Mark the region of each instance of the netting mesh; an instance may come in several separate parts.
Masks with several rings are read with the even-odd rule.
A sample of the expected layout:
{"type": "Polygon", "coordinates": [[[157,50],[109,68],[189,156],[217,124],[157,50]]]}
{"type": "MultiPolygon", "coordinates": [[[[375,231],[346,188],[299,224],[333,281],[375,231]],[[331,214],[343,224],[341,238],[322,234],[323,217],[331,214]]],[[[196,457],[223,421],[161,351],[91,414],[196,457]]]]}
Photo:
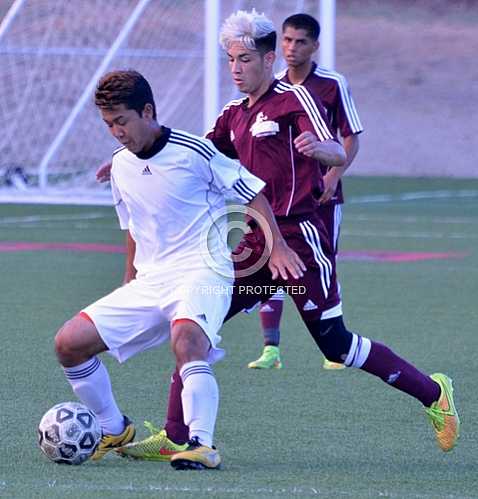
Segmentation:
{"type": "MultiPolygon", "coordinates": [[[[0,171],[20,167],[29,175],[32,182],[38,182],[38,168],[43,158],[106,54],[137,5],[139,0],[82,0],[71,2],[60,0],[25,0],[0,41],[0,171]]],[[[159,122],[199,134],[203,134],[204,22],[204,0],[175,1],[151,0],[111,62],[108,69],[133,68],[144,74],[153,87],[159,122]]],[[[89,96],[58,149],[49,161],[47,169],[49,185],[77,186],[94,186],[94,172],[99,164],[110,156],[117,143],[109,134],[89,96]]],[[[225,1],[221,2],[220,20],[225,19],[233,10],[255,8],[271,17],[278,27],[286,16],[301,10],[317,15],[318,1],[225,1]]],[[[221,67],[220,106],[237,95],[231,81],[224,58],[221,67]]]]}

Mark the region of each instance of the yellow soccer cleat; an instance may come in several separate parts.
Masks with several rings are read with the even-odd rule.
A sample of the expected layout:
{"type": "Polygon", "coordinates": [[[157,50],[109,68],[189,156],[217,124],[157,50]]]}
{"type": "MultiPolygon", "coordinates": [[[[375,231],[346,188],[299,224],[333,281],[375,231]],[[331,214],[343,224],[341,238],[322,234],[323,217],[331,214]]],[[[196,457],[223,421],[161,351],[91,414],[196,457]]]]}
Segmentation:
{"type": "Polygon", "coordinates": [[[216,469],[220,469],[221,459],[219,453],[214,447],[208,447],[201,444],[196,436],[188,442],[187,450],[174,454],[171,458],[171,465],[177,470],[193,470],[216,469]]]}
{"type": "Polygon", "coordinates": [[[440,398],[429,407],[426,412],[430,421],[434,428],[438,445],[445,452],[451,451],[454,447],[459,436],[460,428],[460,420],[454,404],[453,393],[452,380],[444,374],[436,373],[430,376],[434,381],[440,385],[441,391],[440,398]]]}
{"type": "Polygon", "coordinates": [[[283,366],[280,357],[280,352],[279,347],[270,345],[265,346],[262,354],[260,358],[255,361],[249,363],[247,368],[256,369],[273,369],[271,368],[281,369],[283,366]]]}
{"type": "Polygon", "coordinates": [[[141,460],[158,461],[170,461],[172,456],[177,453],[187,449],[188,444],[177,444],[168,438],[165,428],[161,430],[155,427],[152,423],[145,421],[143,425],[151,431],[151,436],[141,441],[129,443],[114,450],[123,457],[128,457],[141,460]]]}
{"type": "Polygon", "coordinates": [[[331,361],[324,357],[323,368],[323,369],[330,370],[341,370],[346,368],[345,364],[338,363],[331,361]]]}
{"type": "Polygon", "coordinates": [[[132,422],[124,415],[124,423],[125,427],[122,433],[115,435],[103,435],[97,448],[93,455],[91,456],[91,460],[96,461],[102,459],[105,455],[105,454],[114,449],[122,446],[130,442],[134,439],[136,431],[134,426],[132,422]]]}

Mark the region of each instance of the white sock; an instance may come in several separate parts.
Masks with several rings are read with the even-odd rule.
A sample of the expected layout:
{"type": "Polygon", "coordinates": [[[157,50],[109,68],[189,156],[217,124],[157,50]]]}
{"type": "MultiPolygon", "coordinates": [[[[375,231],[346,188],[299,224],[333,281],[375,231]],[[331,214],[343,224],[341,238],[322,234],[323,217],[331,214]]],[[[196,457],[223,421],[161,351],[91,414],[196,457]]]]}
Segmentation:
{"type": "Polygon", "coordinates": [[[353,335],[352,342],[347,356],[344,362],[345,366],[352,367],[361,368],[367,359],[369,355],[371,348],[371,342],[368,338],[352,333],[353,335]]]}
{"type": "Polygon", "coordinates": [[[99,358],[93,357],[87,361],[74,367],[64,368],[65,374],[76,396],[90,409],[94,412],[98,419],[101,427],[104,434],[120,434],[124,429],[124,418],[117,405],[112,392],[111,384],[108,372],[106,368],[99,358]]]}
{"type": "Polygon", "coordinates": [[[201,444],[210,447],[212,446],[214,429],[217,414],[219,398],[218,386],[215,379],[213,372],[209,364],[204,361],[195,361],[184,364],[181,369],[180,374],[183,382],[182,399],[184,419],[185,424],[189,427],[189,435],[190,439],[197,437],[201,444]]]}

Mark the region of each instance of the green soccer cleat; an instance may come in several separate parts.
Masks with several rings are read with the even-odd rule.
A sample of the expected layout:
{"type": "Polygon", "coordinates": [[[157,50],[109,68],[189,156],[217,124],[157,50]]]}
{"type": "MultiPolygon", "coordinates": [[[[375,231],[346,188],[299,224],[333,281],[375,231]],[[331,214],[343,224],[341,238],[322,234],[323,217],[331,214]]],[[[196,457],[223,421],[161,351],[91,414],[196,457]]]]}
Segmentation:
{"type": "Polygon", "coordinates": [[[341,370],[346,368],[345,364],[343,364],[331,361],[324,357],[323,368],[323,369],[330,370],[341,370]]]}
{"type": "Polygon", "coordinates": [[[220,469],[221,459],[219,453],[215,447],[208,447],[203,445],[199,442],[198,437],[194,437],[188,442],[186,450],[175,454],[171,458],[171,466],[177,470],[193,470],[216,469],[220,469]]]}
{"type": "Polygon", "coordinates": [[[177,453],[187,449],[188,444],[177,444],[168,438],[165,428],[161,430],[155,427],[152,423],[145,421],[144,425],[152,434],[145,439],[137,442],[130,443],[115,449],[115,452],[124,457],[128,457],[141,460],[158,461],[170,461],[172,456],[177,453]]]}
{"type": "Polygon", "coordinates": [[[436,373],[430,376],[434,381],[440,385],[441,393],[439,399],[426,409],[426,412],[435,432],[438,445],[445,452],[451,451],[454,447],[459,436],[460,428],[460,420],[454,404],[452,380],[444,374],[436,373]]]}
{"type": "Polygon", "coordinates": [[[134,439],[136,431],[134,426],[132,422],[124,415],[124,423],[125,427],[122,433],[115,435],[103,435],[97,448],[93,455],[91,456],[91,460],[96,461],[102,459],[105,455],[105,454],[114,449],[122,446],[130,442],[134,439]]]}
{"type": "Polygon", "coordinates": [[[258,360],[248,363],[248,368],[255,369],[272,369],[270,368],[280,369],[283,367],[280,358],[280,350],[278,346],[273,346],[269,345],[265,346],[262,354],[258,360]]]}

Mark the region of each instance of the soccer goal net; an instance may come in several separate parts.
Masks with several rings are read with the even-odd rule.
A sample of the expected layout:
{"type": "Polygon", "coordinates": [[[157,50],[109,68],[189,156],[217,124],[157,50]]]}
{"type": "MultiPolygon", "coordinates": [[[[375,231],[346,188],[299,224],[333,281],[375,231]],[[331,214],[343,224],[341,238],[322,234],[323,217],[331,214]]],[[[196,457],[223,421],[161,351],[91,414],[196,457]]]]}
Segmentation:
{"type": "MultiPolygon", "coordinates": [[[[97,185],[94,174],[99,164],[110,158],[117,145],[103,124],[93,103],[93,93],[99,75],[111,69],[133,68],[145,75],[152,85],[156,101],[158,120],[162,123],[198,134],[204,133],[204,109],[205,79],[208,69],[204,50],[209,29],[205,13],[212,3],[218,8],[218,21],[222,20],[235,10],[254,8],[269,15],[279,28],[283,19],[292,13],[303,11],[318,15],[318,1],[283,2],[276,1],[190,0],[185,1],[147,0],[0,0],[0,72],[0,127],[0,182],[1,192],[12,192],[19,199],[22,189],[27,191],[24,197],[31,201],[34,192],[53,199],[60,191],[72,200],[76,196],[109,199],[108,187],[97,185]]],[[[228,75],[224,56],[220,53],[217,83],[217,102],[219,107],[237,95],[228,75]]]]}

